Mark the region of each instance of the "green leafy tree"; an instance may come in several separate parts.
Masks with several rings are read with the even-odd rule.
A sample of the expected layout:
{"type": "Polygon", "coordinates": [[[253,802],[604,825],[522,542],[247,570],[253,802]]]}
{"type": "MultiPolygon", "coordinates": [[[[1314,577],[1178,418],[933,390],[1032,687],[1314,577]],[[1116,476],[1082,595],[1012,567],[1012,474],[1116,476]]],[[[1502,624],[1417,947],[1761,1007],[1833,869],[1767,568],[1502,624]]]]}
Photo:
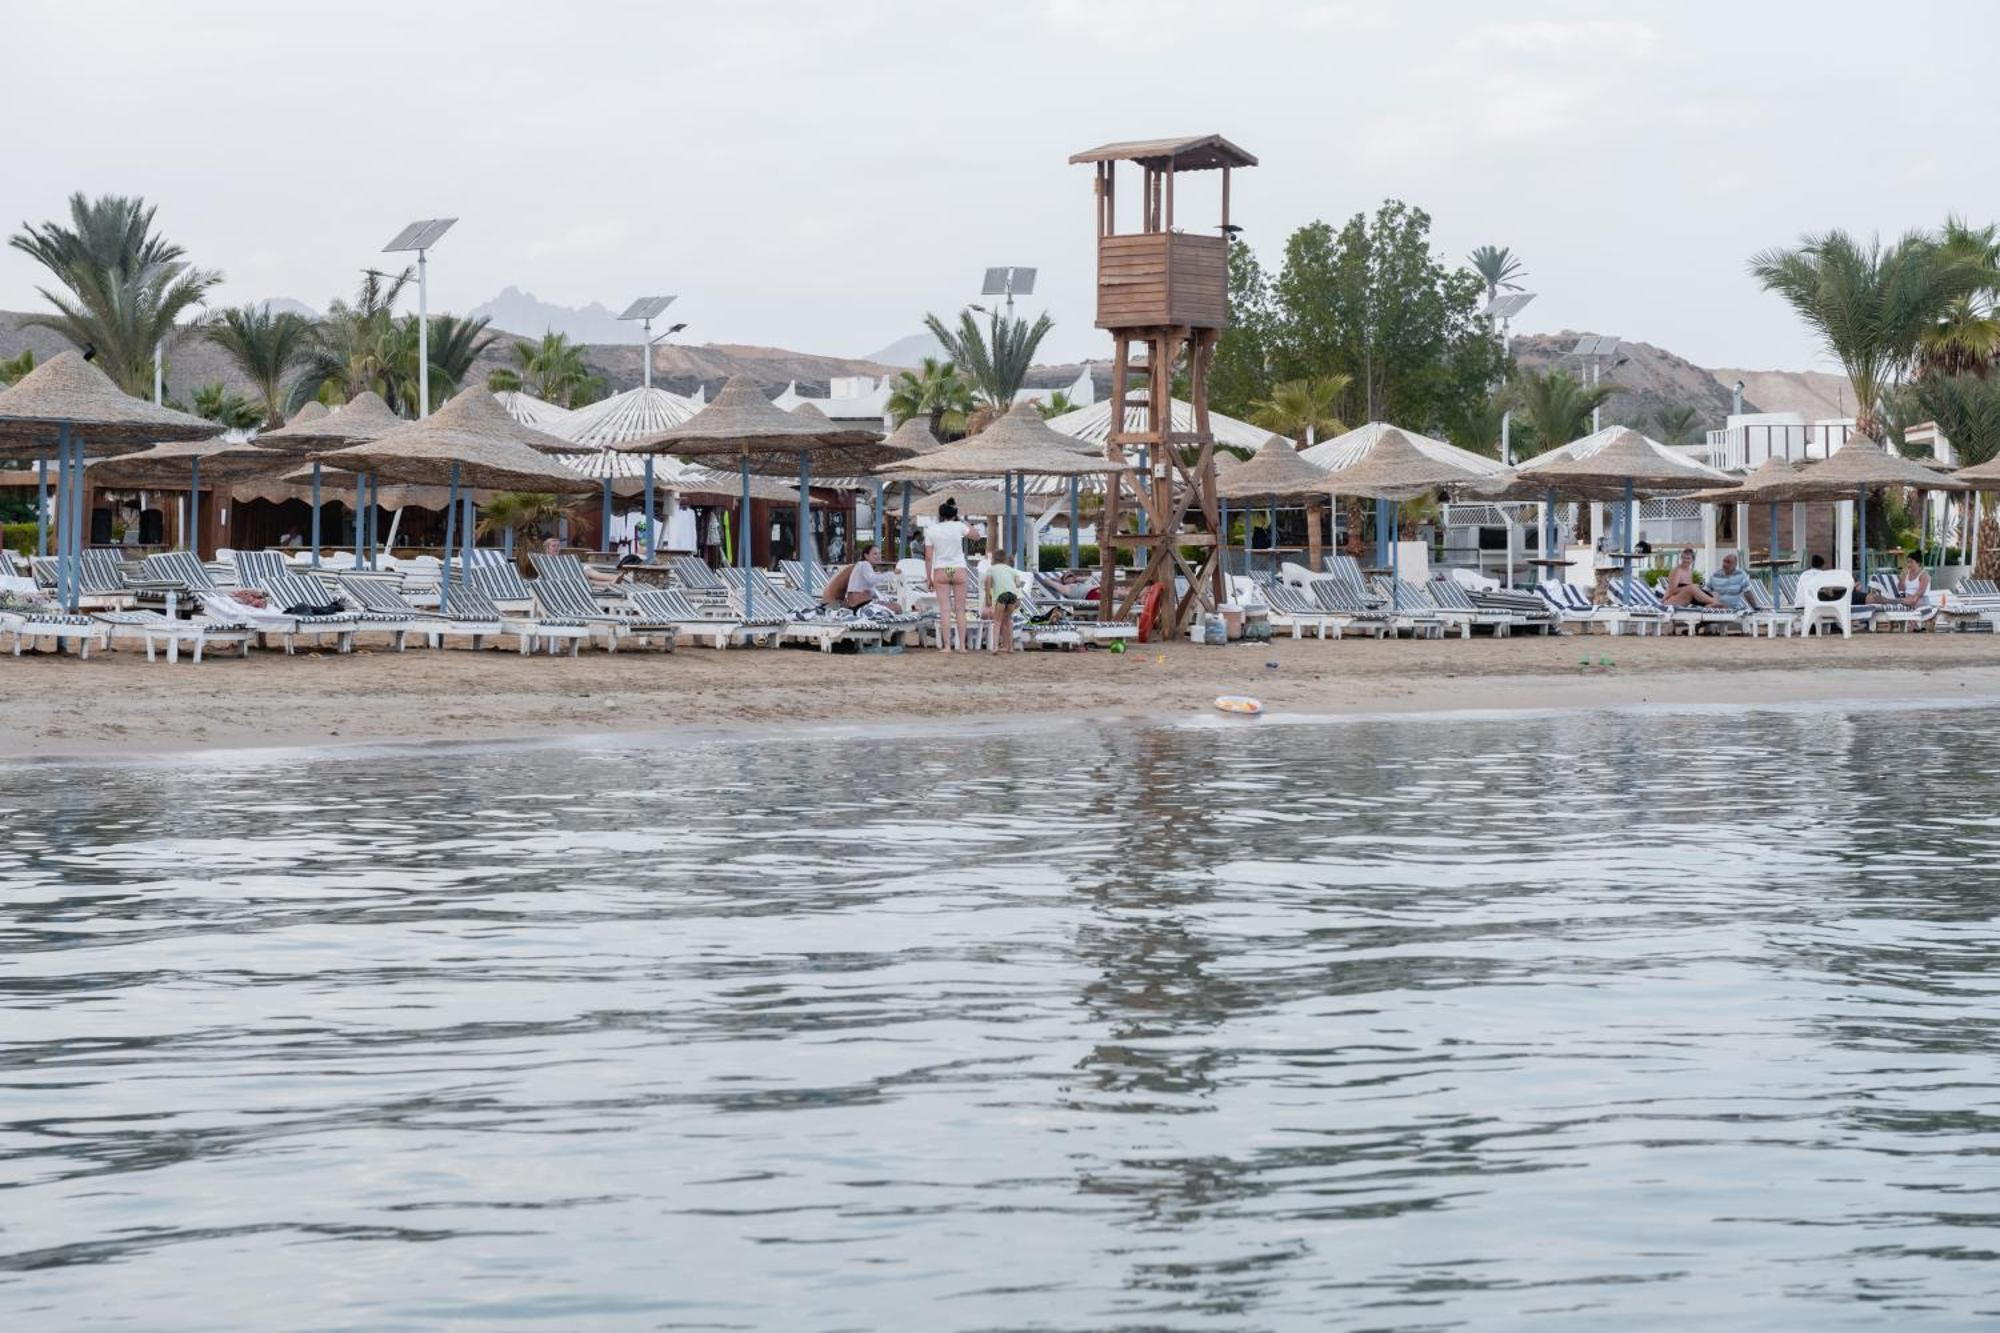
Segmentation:
{"type": "Polygon", "coordinates": [[[268,306],[247,305],[222,311],[203,330],[205,336],[224,351],[239,371],[254,384],[262,400],[264,420],[275,427],[283,422],[291,388],[287,381],[303,365],[312,337],[312,323],[292,312],[273,312],[268,306]]]}
{"type": "Polygon", "coordinates": [[[1255,402],[1268,398],[1271,391],[1271,347],[1277,316],[1273,306],[1271,284],[1253,250],[1238,238],[1229,247],[1229,321],[1219,338],[1209,373],[1210,402],[1215,411],[1247,419],[1255,402]]]}
{"type": "Polygon", "coordinates": [[[265,419],[264,409],[257,403],[229,389],[219,381],[195,387],[190,410],[193,414],[215,422],[227,429],[248,430],[261,426],[265,419]]]}
{"type": "Polygon", "coordinates": [[[1343,414],[1369,420],[1386,419],[1424,431],[1435,431],[1486,394],[1505,369],[1505,354],[1481,310],[1485,284],[1469,269],[1446,269],[1429,249],[1429,217],[1421,210],[1391,199],[1371,217],[1356,214],[1338,233],[1321,221],[1302,227],[1287,241],[1284,265],[1272,289],[1276,311],[1271,360],[1274,378],[1291,380],[1341,372],[1353,377],[1343,414]]]}
{"type": "Polygon", "coordinates": [[[1310,437],[1325,438],[1342,433],[1347,429],[1339,414],[1338,405],[1349,387],[1349,376],[1334,374],[1316,378],[1283,381],[1273,386],[1269,397],[1252,405],[1251,423],[1291,438],[1303,449],[1310,437]]]}
{"type": "Polygon", "coordinates": [[[0,361],[0,385],[11,385],[32,372],[38,362],[32,348],[24,348],[22,352],[14,358],[0,361]]]}
{"type": "Polygon", "coordinates": [[[915,416],[926,416],[931,433],[941,440],[964,434],[968,420],[976,405],[972,388],[952,361],[925,357],[918,371],[905,370],[896,377],[886,407],[897,426],[915,416]]]}
{"type": "MultiPolygon", "coordinates": [[[[447,314],[430,316],[428,328],[429,384],[433,408],[456,393],[468,380],[480,355],[495,341],[495,335],[487,331],[488,318],[467,319],[447,314]]],[[[417,415],[420,392],[419,317],[410,314],[395,324],[389,340],[391,380],[395,390],[394,405],[406,415],[417,415]]]]}
{"type": "Polygon", "coordinates": [[[70,223],[24,224],[8,243],[40,263],[55,279],[59,289],[37,289],[58,313],[30,315],[26,323],[56,330],[80,348],[92,349],[96,363],[126,392],[143,397],[151,391],[154,350],[174,338],[177,320],[198,305],[222,275],[187,264],[184,250],[154,231],[155,209],[138,197],[104,196],[93,200],[78,192],[69,198],[70,223]]]}
{"type": "Polygon", "coordinates": [[[1525,269],[1508,248],[1483,245],[1470,252],[1467,262],[1483,283],[1488,304],[1503,290],[1514,291],[1523,290],[1517,279],[1526,276],[1525,269]]]}
{"type": "Polygon", "coordinates": [[[1533,448],[1544,451],[1557,448],[1588,433],[1591,414],[1617,391],[1613,384],[1588,385],[1562,371],[1552,370],[1541,374],[1525,373],[1517,376],[1510,386],[1510,399],[1532,436],[1533,448]]]}
{"type": "Polygon", "coordinates": [[[550,331],[537,343],[516,340],[510,350],[512,365],[489,372],[488,387],[497,393],[504,390],[524,391],[568,409],[584,406],[604,396],[604,380],[590,371],[584,359],[584,349],[561,333],[550,331]]]}
{"type": "Polygon", "coordinates": [[[1007,410],[1024,384],[1040,344],[1054,324],[1045,312],[1031,323],[1024,318],[1007,315],[996,309],[988,314],[987,326],[982,329],[971,310],[961,310],[957,328],[948,327],[934,314],[925,315],[925,326],[950,354],[952,361],[968,379],[984,404],[998,411],[1007,410]]]}
{"type": "Polygon", "coordinates": [[[1750,271],[1763,287],[1785,300],[1841,364],[1855,396],[1857,429],[1878,439],[1886,428],[1881,408],[1884,390],[1911,365],[1929,333],[1958,300],[1976,291],[1981,278],[1977,266],[1933,237],[1913,231],[1886,248],[1879,239],[1864,243],[1839,230],[1805,236],[1799,248],[1766,250],[1751,258],[1750,271]]]}

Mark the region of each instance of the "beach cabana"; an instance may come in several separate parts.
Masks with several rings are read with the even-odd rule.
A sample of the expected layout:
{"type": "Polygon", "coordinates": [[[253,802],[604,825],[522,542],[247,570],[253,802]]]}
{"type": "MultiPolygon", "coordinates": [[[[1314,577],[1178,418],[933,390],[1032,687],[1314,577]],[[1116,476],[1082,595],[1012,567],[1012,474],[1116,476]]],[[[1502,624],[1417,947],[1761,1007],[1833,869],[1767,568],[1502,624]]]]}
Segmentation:
{"type": "MultiPolygon", "coordinates": [[[[364,391],[335,410],[310,415],[304,409],[283,427],[258,435],[252,442],[255,447],[276,451],[288,457],[302,459],[312,454],[370,441],[405,424],[378,394],[364,391]]],[[[356,555],[372,550],[374,538],[374,510],[380,496],[370,494],[368,476],[356,474],[353,485],[356,492],[356,555]],[[361,524],[361,515],[368,515],[365,534],[361,524]]],[[[315,459],[311,467],[311,518],[309,542],[312,565],[319,566],[321,557],[321,505],[324,476],[322,465],[315,459]]]]}
{"type": "MultiPolygon", "coordinates": [[[[1225,466],[1219,470],[1215,490],[1220,504],[1220,539],[1226,552],[1230,505],[1243,509],[1265,508],[1271,510],[1273,574],[1277,571],[1275,508],[1307,501],[1308,526],[1311,566],[1318,568],[1318,500],[1329,494],[1327,470],[1308,461],[1288,438],[1270,433],[1252,457],[1225,466]]],[[[1248,573],[1250,544],[1246,515],[1245,568],[1248,573]]]]}
{"type": "Polygon", "coordinates": [[[1322,483],[1330,493],[1364,496],[1389,505],[1388,566],[1391,572],[1391,609],[1397,609],[1397,587],[1400,582],[1398,548],[1394,530],[1395,514],[1401,501],[1439,489],[1478,481],[1483,475],[1453,457],[1420,447],[1408,434],[1390,426],[1379,431],[1363,455],[1347,466],[1327,471],[1322,483]]]}
{"type": "Polygon", "coordinates": [[[448,612],[455,553],[462,559],[465,576],[469,578],[473,542],[471,497],[467,494],[462,534],[456,533],[462,489],[586,494],[594,486],[557,458],[533,448],[518,437],[522,428],[504,413],[483,389],[467,390],[427,418],[403,424],[375,439],[316,456],[316,461],[347,471],[364,472],[395,482],[423,486],[447,485],[449,494],[440,609],[448,612]],[[455,412],[452,407],[476,392],[485,401],[455,412]]]}
{"type": "MultiPolygon", "coordinates": [[[[799,552],[810,587],[812,558],[810,547],[810,481],[813,459],[822,461],[830,472],[849,476],[864,473],[883,463],[908,455],[902,446],[892,446],[870,432],[853,431],[786,412],[771,402],[746,375],[733,376],[713,401],[689,419],[656,434],[612,446],[620,451],[636,454],[672,454],[688,460],[735,461],[742,486],[738,560],[745,573],[746,598],[752,597],[753,582],[746,577],[750,564],[750,474],[782,475],[796,468],[799,479],[799,552]]],[[[747,601],[745,614],[755,614],[747,601]]]]}
{"type": "Polygon", "coordinates": [[[1558,500],[1616,503],[1613,557],[1623,563],[1625,592],[1629,599],[1632,589],[1633,502],[1637,496],[1685,494],[1729,485],[1730,476],[1625,426],[1614,425],[1529,459],[1480,489],[1484,496],[1500,499],[1542,500],[1546,504],[1544,557],[1554,545],[1554,507],[1558,500]]]}
{"type": "Polygon", "coordinates": [[[64,613],[75,613],[80,594],[84,542],[86,460],[143,451],[158,443],[210,439],[218,432],[215,422],[130,397],[78,352],[66,351],[45,362],[0,394],[0,455],[57,461],[57,595],[64,613]]]}

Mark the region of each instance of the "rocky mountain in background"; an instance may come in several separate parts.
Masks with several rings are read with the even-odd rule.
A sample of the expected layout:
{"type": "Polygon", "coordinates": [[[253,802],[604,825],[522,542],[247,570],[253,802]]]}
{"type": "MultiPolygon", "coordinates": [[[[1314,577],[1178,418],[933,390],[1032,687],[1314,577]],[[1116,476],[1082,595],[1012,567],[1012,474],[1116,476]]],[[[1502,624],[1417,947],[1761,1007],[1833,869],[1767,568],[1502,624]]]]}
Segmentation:
{"type": "Polygon", "coordinates": [[[1741,379],[1745,386],[1746,410],[1801,413],[1808,421],[1849,416],[1852,412],[1851,391],[1844,376],[1825,372],[1759,371],[1717,367],[1709,372],[1727,389],[1741,379]]]}
{"type": "MultiPolygon", "coordinates": [[[[1657,435],[1655,418],[1664,409],[1685,404],[1694,406],[1701,414],[1700,429],[1721,428],[1732,407],[1732,393],[1711,372],[1665,350],[1641,342],[1625,342],[1620,348],[1621,365],[1605,364],[1600,372],[1603,380],[1617,385],[1619,390],[1606,402],[1603,413],[1604,422],[1627,425],[1657,435]]],[[[1585,332],[1565,330],[1559,333],[1515,335],[1512,347],[1517,364],[1525,371],[1542,372],[1555,368],[1587,380],[1590,369],[1568,354],[1585,332]]],[[[1746,410],[1757,410],[1746,401],[1746,410]]]]}
{"type": "MultiPolygon", "coordinates": [[[[491,299],[469,309],[468,318],[487,317],[495,328],[517,331],[524,337],[538,339],[546,332],[561,332],[573,342],[592,344],[638,343],[640,328],[636,322],[620,322],[615,311],[595,302],[583,307],[566,307],[544,301],[511,285],[491,299]]],[[[656,333],[673,321],[669,316],[657,321],[656,333]]]]}

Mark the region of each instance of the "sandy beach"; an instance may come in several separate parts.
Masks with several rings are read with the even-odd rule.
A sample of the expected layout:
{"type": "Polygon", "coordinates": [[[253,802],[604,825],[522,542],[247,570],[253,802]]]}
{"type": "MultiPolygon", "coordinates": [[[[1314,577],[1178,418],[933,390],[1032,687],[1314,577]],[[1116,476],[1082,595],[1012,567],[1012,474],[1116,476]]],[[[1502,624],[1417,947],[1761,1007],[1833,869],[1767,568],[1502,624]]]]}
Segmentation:
{"type": "Polygon", "coordinates": [[[929,652],[863,657],[790,651],[588,652],[576,661],[490,652],[361,649],[351,656],[265,654],[167,666],[131,650],[81,661],[49,655],[0,660],[1,756],[34,757],[361,743],[515,739],[630,732],[1075,717],[1176,719],[1210,714],[1217,694],[1252,694],[1273,714],[1345,714],[1783,704],[1842,701],[1945,702],[2000,701],[2000,641],[1985,635],[1881,634],[1826,640],[1541,638],[1432,642],[1308,641],[1213,648],[1174,643],[1130,652],[947,656],[929,652]]]}

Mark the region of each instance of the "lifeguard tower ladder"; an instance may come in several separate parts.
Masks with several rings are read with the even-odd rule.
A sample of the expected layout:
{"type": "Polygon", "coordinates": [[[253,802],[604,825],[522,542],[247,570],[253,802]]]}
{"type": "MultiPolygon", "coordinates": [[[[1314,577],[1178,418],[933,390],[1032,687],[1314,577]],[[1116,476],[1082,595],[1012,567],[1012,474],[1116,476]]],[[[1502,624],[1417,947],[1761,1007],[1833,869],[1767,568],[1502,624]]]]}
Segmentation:
{"type": "Polygon", "coordinates": [[[1257,165],[1257,159],[1216,134],[1198,137],[1112,143],[1070,157],[1095,167],[1098,275],[1096,324],[1114,338],[1108,456],[1139,470],[1112,475],[1098,527],[1102,565],[1101,604],[1107,617],[1130,618],[1150,587],[1161,589],[1157,623],[1165,635],[1182,635],[1194,616],[1225,601],[1207,381],[1220,333],[1227,323],[1230,180],[1233,169],[1257,165]],[[1214,235],[1185,233],[1176,225],[1175,180],[1183,172],[1218,169],[1221,173],[1221,219],[1214,235]],[[1130,161],[1142,168],[1140,231],[1118,232],[1115,165],[1130,161]],[[1172,382],[1185,361],[1191,428],[1175,429],[1172,382]],[[1127,549],[1138,551],[1138,574],[1121,587],[1115,581],[1116,555],[1127,549]],[[1144,381],[1144,397],[1126,401],[1134,377],[1144,381]],[[1129,515],[1137,515],[1136,532],[1122,531],[1129,515]],[[1134,346],[1143,351],[1143,362],[1133,363],[1134,346]]]}

